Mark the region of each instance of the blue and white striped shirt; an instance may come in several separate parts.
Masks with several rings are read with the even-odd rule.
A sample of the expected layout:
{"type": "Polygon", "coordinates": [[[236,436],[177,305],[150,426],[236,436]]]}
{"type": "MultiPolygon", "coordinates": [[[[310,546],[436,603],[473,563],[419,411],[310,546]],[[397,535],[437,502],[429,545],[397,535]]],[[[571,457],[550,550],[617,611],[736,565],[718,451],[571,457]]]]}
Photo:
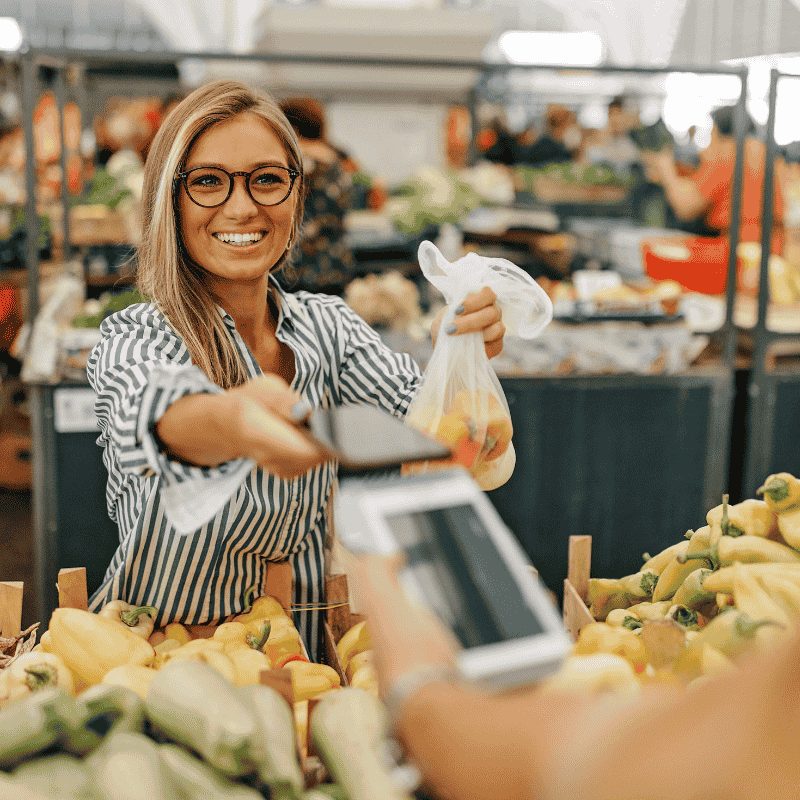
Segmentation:
{"type": "MultiPolygon", "coordinates": [[[[250,586],[263,586],[267,562],[289,559],[294,567],[294,603],[322,603],[328,498],[336,478],[336,464],[325,463],[294,479],[280,479],[242,459],[210,468],[187,465],[160,451],[151,431],[171,403],[186,394],[223,391],[193,365],[184,342],[154,304],[136,304],[107,318],[101,326],[102,338],[91,354],[86,371],[97,396],[95,408],[101,434],[98,441],[108,473],[107,498],[109,513],[119,526],[120,545],[90,606],[95,610],[113,599],[155,606],[159,611],[157,623],[205,624],[242,611],[245,591],[250,586]],[[213,517],[191,533],[180,535],[164,499],[192,484],[190,495],[212,503],[213,517]]],[[[288,296],[271,280],[270,287],[278,311],[277,338],[290,347],[296,359],[292,387],[315,408],[367,402],[402,417],[421,381],[419,369],[409,356],[389,351],[374,331],[338,298],[301,292],[288,296]]],[[[232,316],[218,309],[253,378],[262,372],[237,330],[232,316]]],[[[317,615],[304,615],[297,621],[313,652],[319,636],[317,615]]]]}

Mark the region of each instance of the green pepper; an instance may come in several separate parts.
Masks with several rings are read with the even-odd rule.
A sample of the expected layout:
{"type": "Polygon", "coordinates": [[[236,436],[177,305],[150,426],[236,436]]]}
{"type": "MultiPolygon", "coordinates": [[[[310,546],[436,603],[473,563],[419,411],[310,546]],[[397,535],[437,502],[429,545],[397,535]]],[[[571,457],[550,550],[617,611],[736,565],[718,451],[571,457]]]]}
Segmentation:
{"type": "Polygon", "coordinates": [[[261,793],[250,787],[229,780],[179,746],[172,744],[162,744],[158,750],[163,765],[173,785],[177,787],[180,793],[181,800],[205,800],[212,798],[223,800],[263,800],[261,793]]]}
{"type": "Polygon", "coordinates": [[[0,771],[0,800],[50,800],[51,795],[46,795],[31,788],[22,783],[16,781],[0,771]]]}
{"type": "Polygon", "coordinates": [[[94,781],[97,796],[102,800],[171,800],[178,794],[161,762],[158,746],[150,739],[142,734],[122,732],[107,737],[99,748],[86,760],[94,781]]]}
{"type": "Polygon", "coordinates": [[[707,576],[713,571],[705,568],[699,568],[690,573],[685,579],[673,597],[672,601],[674,604],[684,606],[691,609],[695,609],[709,602],[714,602],[716,592],[709,592],[703,588],[703,582],[707,576]]]}
{"type": "Polygon", "coordinates": [[[306,791],[302,796],[302,800],[349,800],[341,786],[331,783],[320,784],[313,788],[306,791]]]}
{"type": "Polygon", "coordinates": [[[41,690],[0,710],[0,769],[12,768],[27,758],[37,754],[59,742],[65,734],[80,727],[83,717],[73,698],[56,687],[41,690]]]}
{"type": "Polygon", "coordinates": [[[195,751],[209,764],[230,777],[238,777],[255,772],[254,756],[260,751],[259,727],[253,714],[228,681],[208,665],[194,660],[174,660],[163,667],[152,680],[145,704],[146,715],[153,727],[174,741],[184,745],[195,751]]]}
{"type": "Polygon", "coordinates": [[[93,796],[92,781],[89,771],[82,761],[72,756],[62,753],[57,753],[26,762],[14,771],[13,776],[16,781],[48,797],[57,797],[61,800],[85,800],[93,796]]]}
{"type": "Polygon", "coordinates": [[[667,616],[672,619],[683,627],[689,629],[698,629],[698,616],[697,612],[682,605],[674,605],[670,610],[667,616]]]}

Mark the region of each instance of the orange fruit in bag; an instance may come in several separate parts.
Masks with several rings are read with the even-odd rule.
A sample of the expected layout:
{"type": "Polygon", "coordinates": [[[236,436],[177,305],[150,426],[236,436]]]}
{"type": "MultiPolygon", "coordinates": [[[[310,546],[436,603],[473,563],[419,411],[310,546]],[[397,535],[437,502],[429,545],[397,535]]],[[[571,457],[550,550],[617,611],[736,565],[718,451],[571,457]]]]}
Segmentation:
{"type": "Polygon", "coordinates": [[[511,442],[513,431],[513,426],[509,415],[500,400],[492,393],[476,394],[463,390],[456,393],[450,412],[470,421],[474,430],[477,426],[471,418],[474,414],[481,414],[485,405],[487,414],[485,439],[481,450],[482,459],[493,460],[505,453],[511,442]]]}

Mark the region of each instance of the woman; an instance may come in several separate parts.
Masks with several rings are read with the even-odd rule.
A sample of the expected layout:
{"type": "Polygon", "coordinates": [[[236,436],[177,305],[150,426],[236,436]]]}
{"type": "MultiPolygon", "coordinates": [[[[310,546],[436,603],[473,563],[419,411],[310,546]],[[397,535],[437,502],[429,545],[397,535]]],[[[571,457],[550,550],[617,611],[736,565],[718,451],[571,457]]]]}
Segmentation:
{"type": "MultiPolygon", "coordinates": [[[[328,502],[337,467],[294,425],[313,407],[368,402],[402,417],[419,384],[420,374],[410,357],[388,351],[377,335],[337,298],[301,293],[287,297],[273,276],[286,263],[303,215],[301,154],[294,133],[274,101],[236,82],[216,82],[194,91],[168,115],[151,146],[144,172],[143,236],[138,255],[138,286],[153,302],[133,306],[106,319],[88,365],[108,475],[107,500],[110,515],[119,525],[120,545],[90,606],[95,610],[114,598],[157,607],[159,625],[173,620],[201,625],[241,611],[248,588],[262,588],[268,561],[289,560],[293,568],[295,604],[321,603],[328,502]]],[[[504,330],[492,291],[488,289],[467,298],[450,334],[482,330],[489,356],[501,351],[504,330]]],[[[319,636],[316,614],[303,614],[297,622],[313,655],[319,636]]]]}
{"type": "Polygon", "coordinates": [[[281,108],[295,131],[303,158],[303,169],[305,188],[304,216],[296,256],[289,274],[281,277],[282,284],[290,291],[299,290],[316,291],[341,295],[349,282],[356,276],[354,258],[345,240],[344,217],[351,206],[352,180],[346,166],[346,158],[327,141],[325,113],[321,104],[311,98],[300,97],[282,101],[281,108]]]}
{"type": "Polygon", "coordinates": [[[398,561],[377,557],[356,558],[342,554],[359,609],[377,622],[370,627],[379,678],[399,737],[437,797],[465,800],[576,800],[674,800],[678,798],[705,798],[709,800],[794,800],[798,795],[800,761],[797,757],[797,738],[800,733],[800,693],[796,690],[800,661],[800,632],[775,651],[755,655],[731,672],[687,690],[655,685],[633,699],[613,696],[540,692],[533,687],[504,695],[491,693],[458,680],[455,675],[456,647],[442,625],[405,599],[397,578],[398,561]]]}

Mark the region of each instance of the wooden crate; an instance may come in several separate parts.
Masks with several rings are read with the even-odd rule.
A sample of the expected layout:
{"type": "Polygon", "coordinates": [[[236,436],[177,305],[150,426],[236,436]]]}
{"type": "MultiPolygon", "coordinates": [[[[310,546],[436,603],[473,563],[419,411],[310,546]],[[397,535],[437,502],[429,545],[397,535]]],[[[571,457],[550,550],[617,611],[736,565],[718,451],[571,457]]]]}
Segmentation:
{"type": "Polygon", "coordinates": [[[569,540],[568,563],[568,575],[564,581],[563,594],[563,619],[565,627],[572,637],[576,639],[581,629],[594,620],[587,606],[588,586],[591,568],[591,536],[570,536],[569,540]]]}

